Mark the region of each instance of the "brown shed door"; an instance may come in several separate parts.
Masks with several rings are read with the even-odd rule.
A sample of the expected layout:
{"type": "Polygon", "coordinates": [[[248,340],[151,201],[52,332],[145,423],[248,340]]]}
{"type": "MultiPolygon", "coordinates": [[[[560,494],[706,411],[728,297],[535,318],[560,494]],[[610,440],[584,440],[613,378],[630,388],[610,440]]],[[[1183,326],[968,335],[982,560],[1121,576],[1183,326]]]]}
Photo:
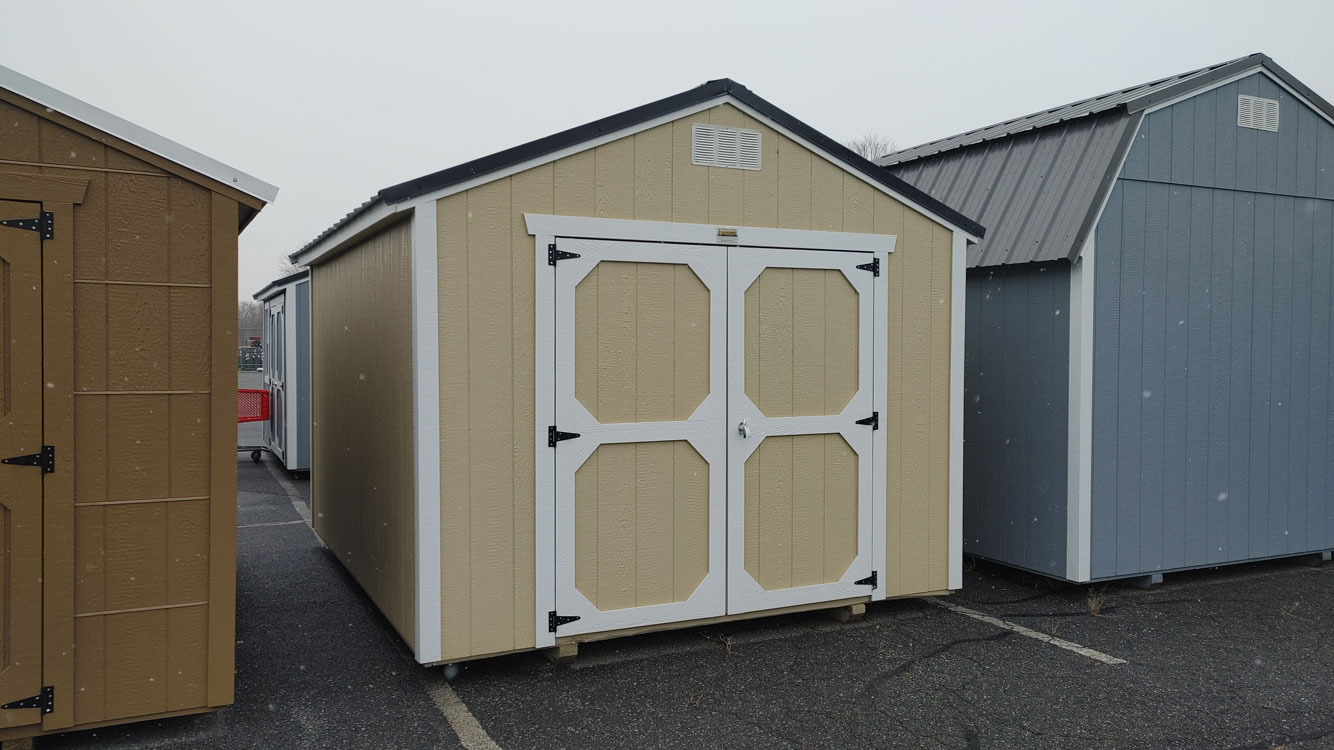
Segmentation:
{"type": "MultiPolygon", "coordinates": [[[[41,692],[42,558],[42,468],[21,464],[0,464],[0,705],[33,697],[41,692]]],[[[42,448],[41,235],[36,231],[0,226],[0,459],[39,454],[42,448]]],[[[38,708],[0,710],[0,728],[36,723],[43,717],[38,708]]],[[[41,204],[0,201],[0,220],[39,217],[41,204]]]]}

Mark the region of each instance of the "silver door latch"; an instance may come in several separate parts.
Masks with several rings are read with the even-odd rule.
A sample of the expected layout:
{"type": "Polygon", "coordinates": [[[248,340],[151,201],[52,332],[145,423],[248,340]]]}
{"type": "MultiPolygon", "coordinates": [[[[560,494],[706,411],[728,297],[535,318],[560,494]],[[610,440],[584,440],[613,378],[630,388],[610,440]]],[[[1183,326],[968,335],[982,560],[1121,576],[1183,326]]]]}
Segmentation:
{"type": "Polygon", "coordinates": [[[743,418],[738,426],[738,431],[739,435],[743,438],[748,438],[750,435],[750,429],[745,420],[743,418]]]}

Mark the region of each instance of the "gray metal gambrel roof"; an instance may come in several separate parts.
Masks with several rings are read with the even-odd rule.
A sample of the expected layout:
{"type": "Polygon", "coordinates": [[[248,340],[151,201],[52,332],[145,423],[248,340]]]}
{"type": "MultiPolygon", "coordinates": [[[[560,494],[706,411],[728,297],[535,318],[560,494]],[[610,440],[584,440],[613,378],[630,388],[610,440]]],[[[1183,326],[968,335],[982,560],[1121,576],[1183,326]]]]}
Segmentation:
{"type": "Polygon", "coordinates": [[[982,222],[989,230],[983,241],[969,248],[969,267],[1076,258],[1109,191],[1145,109],[1248,71],[1264,69],[1334,120],[1334,107],[1263,54],[1259,53],[1050,109],[889,154],[876,162],[933,197],[982,222]]]}
{"type": "Polygon", "coordinates": [[[956,149],[940,155],[890,166],[890,171],[936,198],[944,197],[965,214],[978,217],[991,231],[980,243],[968,247],[968,267],[1043,261],[1076,255],[1092,221],[1090,209],[1110,185],[1128,140],[1133,136],[1139,115],[1110,112],[1052,125],[1041,130],[956,149]]]}

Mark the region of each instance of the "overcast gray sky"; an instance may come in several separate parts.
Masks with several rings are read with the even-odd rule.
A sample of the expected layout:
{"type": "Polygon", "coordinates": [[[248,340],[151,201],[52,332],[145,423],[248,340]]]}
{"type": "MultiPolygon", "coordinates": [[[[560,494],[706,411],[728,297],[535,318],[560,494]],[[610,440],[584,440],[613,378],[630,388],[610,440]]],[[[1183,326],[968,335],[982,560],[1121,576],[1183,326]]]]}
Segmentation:
{"type": "Polygon", "coordinates": [[[842,141],[873,130],[905,146],[1261,50],[1325,97],[1334,100],[1334,3],[1327,0],[1046,2],[784,2],[780,0],[735,0],[654,2],[430,3],[419,2],[111,0],[104,2],[0,0],[0,63],[280,187],[280,195],[241,236],[240,292],[243,299],[279,274],[279,262],[378,189],[693,87],[711,78],[731,77],[823,132],[842,141]]]}

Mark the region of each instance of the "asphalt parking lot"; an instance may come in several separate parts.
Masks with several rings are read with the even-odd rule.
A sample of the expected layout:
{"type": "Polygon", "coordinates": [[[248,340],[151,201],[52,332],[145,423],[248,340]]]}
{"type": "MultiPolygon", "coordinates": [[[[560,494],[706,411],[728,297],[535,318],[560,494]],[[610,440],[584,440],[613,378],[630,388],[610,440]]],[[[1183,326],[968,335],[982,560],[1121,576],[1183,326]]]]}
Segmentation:
{"type": "Polygon", "coordinates": [[[439,669],[423,669],[306,525],[308,483],[288,478],[268,457],[259,465],[239,456],[237,704],[214,713],[43,738],[38,748],[351,748],[777,747],[810,748],[831,746],[1001,748],[1067,747],[1334,748],[1334,565],[1281,561],[1174,575],[1148,591],[1117,584],[1088,587],[1064,586],[984,563],[969,563],[963,593],[945,599],[955,610],[921,599],[873,604],[861,622],[843,624],[816,613],[585,644],[573,666],[553,666],[537,653],[466,663],[448,683],[439,669]]]}

